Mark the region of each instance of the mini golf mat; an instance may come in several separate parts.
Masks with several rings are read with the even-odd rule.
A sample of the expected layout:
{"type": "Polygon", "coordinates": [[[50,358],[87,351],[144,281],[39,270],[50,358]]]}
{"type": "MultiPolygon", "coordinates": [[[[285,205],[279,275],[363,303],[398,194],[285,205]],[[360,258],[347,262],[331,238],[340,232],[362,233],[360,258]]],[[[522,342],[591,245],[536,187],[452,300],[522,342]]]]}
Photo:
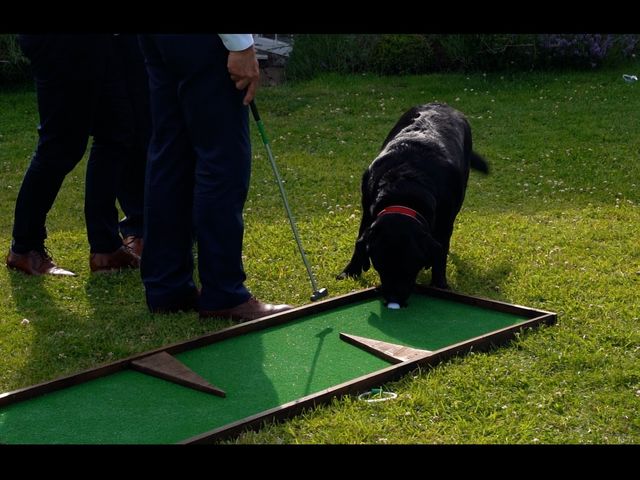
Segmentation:
{"type": "Polygon", "coordinates": [[[507,340],[523,327],[555,322],[556,314],[420,286],[409,300],[409,307],[398,310],[386,309],[374,288],[330,299],[218,332],[44,384],[0,395],[0,444],[153,444],[207,441],[235,434],[248,427],[258,427],[265,419],[290,417],[305,407],[327,401],[334,396],[363,391],[398,377],[419,365],[432,364],[454,355],[507,340]],[[167,360],[212,390],[213,394],[181,384],[135,369],[135,363],[149,360],[149,355],[156,355],[164,369],[167,360]],[[386,361],[374,354],[377,348],[386,348],[389,352],[406,351],[414,355],[386,361]],[[365,350],[354,339],[374,344],[374,353],[365,350]],[[353,337],[341,338],[341,333],[353,337]]]}

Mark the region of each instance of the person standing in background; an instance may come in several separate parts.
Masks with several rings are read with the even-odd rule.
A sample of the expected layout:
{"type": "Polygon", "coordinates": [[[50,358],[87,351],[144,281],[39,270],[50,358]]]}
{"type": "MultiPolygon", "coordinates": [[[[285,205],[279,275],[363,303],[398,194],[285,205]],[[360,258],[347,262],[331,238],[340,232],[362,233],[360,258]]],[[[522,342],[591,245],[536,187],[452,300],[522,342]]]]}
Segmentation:
{"type": "Polygon", "coordinates": [[[16,202],[12,243],[5,261],[8,267],[32,275],[76,275],[70,271],[57,266],[45,245],[47,236],[46,219],[66,176],[81,160],[86,150],[90,135],[93,139],[87,166],[84,212],[90,249],[89,262],[91,272],[104,272],[139,267],[140,257],[123,244],[118,232],[118,214],[116,206],[116,190],[123,160],[131,144],[132,129],[121,71],[116,67],[112,35],[45,34],[41,35],[20,35],[18,39],[22,50],[31,63],[35,81],[40,121],[37,148],[23,179],[16,202]]]}

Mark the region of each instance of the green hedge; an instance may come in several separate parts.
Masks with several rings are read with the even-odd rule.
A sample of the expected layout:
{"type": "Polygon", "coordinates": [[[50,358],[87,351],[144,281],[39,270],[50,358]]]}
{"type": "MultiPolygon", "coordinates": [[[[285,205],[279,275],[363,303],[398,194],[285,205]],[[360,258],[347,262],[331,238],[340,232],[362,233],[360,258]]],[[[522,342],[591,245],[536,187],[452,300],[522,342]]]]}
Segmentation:
{"type": "Polygon", "coordinates": [[[445,35],[427,34],[378,34],[374,35],[318,34],[294,35],[294,47],[286,67],[287,79],[298,80],[311,78],[320,73],[329,71],[340,73],[373,73],[383,75],[417,74],[438,71],[466,71],[537,70],[553,68],[592,68],[619,63],[632,57],[638,50],[639,35],[572,34],[449,34],[445,35]]]}
{"type": "MultiPolygon", "coordinates": [[[[596,68],[603,65],[611,65],[630,59],[638,50],[639,35],[571,34],[456,34],[298,34],[294,36],[294,47],[286,67],[287,79],[300,80],[311,78],[322,72],[349,73],[372,73],[383,75],[421,74],[437,71],[469,71],[536,70],[554,68],[596,68]]],[[[28,60],[21,53],[15,34],[1,34],[0,39],[0,83],[27,81],[31,78],[28,60]]]]}
{"type": "Polygon", "coordinates": [[[286,72],[289,77],[297,79],[303,79],[312,77],[319,73],[325,72],[350,73],[365,71],[368,67],[372,51],[378,38],[376,35],[359,35],[345,34],[319,35],[301,34],[294,36],[294,47],[287,63],[286,72]]]}
{"type": "Polygon", "coordinates": [[[10,83],[26,81],[31,79],[31,75],[29,67],[29,61],[23,56],[17,41],[16,35],[12,34],[0,34],[0,84],[5,83],[10,83]]]}
{"type": "Polygon", "coordinates": [[[422,35],[381,35],[373,44],[369,61],[369,65],[375,73],[384,74],[399,74],[397,75],[423,73],[432,70],[434,63],[432,44],[426,36],[422,35]]]}

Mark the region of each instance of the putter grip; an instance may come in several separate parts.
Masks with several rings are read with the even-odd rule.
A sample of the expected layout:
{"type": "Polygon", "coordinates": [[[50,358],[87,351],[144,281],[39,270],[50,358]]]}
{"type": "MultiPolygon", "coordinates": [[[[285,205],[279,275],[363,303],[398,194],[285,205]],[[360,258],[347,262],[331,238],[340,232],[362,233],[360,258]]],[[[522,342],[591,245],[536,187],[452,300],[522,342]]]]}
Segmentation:
{"type": "Polygon", "coordinates": [[[254,100],[253,99],[250,103],[250,107],[254,118],[256,122],[260,122],[260,117],[258,112],[257,107],[254,100]]]}

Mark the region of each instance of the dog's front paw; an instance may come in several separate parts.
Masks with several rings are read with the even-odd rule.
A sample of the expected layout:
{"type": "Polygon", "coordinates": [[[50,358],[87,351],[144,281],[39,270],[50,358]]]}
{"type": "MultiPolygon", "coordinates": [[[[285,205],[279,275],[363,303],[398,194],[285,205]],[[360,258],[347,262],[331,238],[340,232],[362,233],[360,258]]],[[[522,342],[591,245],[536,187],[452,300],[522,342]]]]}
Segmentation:
{"type": "Polygon", "coordinates": [[[355,266],[350,262],[345,268],[339,275],[337,275],[336,279],[341,280],[348,278],[356,278],[360,276],[363,270],[363,266],[355,266]]]}
{"type": "Polygon", "coordinates": [[[355,278],[359,277],[361,272],[356,272],[346,269],[338,275],[336,277],[337,280],[343,280],[347,278],[355,278]]]}
{"type": "Polygon", "coordinates": [[[369,270],[370,266],[370,261],[369,257],[365,252],[365,248],[363,243],[358,243],[357,241],[355,251],[349,262],[341,273],[336,278],[339,280],[344,279],[348,277],[353,278],[359,277],[363,271],[365,272],[369,270]]]}

